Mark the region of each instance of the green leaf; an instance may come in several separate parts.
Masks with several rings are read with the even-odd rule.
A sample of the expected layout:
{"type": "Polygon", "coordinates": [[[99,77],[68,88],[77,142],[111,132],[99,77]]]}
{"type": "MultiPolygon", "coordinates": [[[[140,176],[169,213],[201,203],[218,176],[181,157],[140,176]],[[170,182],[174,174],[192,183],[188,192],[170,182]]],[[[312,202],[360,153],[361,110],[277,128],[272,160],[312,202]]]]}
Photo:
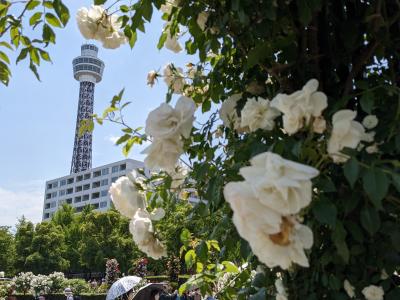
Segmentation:
{"type": "Polygon", "coordinates": [[[32,10],[40,4],[40,1],[34,0],[32,0],[28,2],[26,6],[27,11],[28,10],[32,10]]]}
{"type": "Polygon", "coordinates": [[[236,273],[240,272],[239,271],[238,267],[233,263],[229,261],[223,261],[222,264],[225,268],[224,269],[225,272],[236,273]]]}
{"type": "Polygon", "coordinates": [[[204,241],[202,241],[196,248],[196,252],[197,256],[202,262],[206,262],[208,258],[208,247],[206,242],[204,241]]]}
{"type": "Polygon", "coordinates": [[[374,107],[374,100],[373,95],[371,92],[367,91],[362,96],[360,100],[360,103],[361,107],[366,113],[371,114],[374,107]]]}
{"type": "Polygon", "coordinates": [[[332,238],[339,255],[343,260],[346,264],[348,264],[350,255],[348,247],[345,240],[347,233],[341,222],[338,222],[332,235],[332,238]]]}
{"type": "Polygon", "coordinates": [[[7,55],[2,51],[0,51],[0,59],[7,63],[8,64],[10,64],[10,61],[7,55]]]}
{"type": "Polygon", "coordinates": [[[357,180],[359,175],[359,171],[360,171],[359,165],[356,159],[352,157],[346,163],[343,168],[344,170],[344,174],[350,185],[353,189],[355,183],[357,180]]]}
{"type": "Polygon", "coordinates": [[[125,157],[127,157],[132,147],[135,142],[134,138],[132,138],[128,140],[122,149],[122,152],[125,157]]]}
{"type": "Polygon", "coordinates": [[[388,176],[379,169],[371,168],[366,171],[363,177],[363,185],[364,189],[371,199],[374,205],[378,208],[382,208],[381,201],[387,194],[390,182],[388,176]]]}
{"type": "Polygon", "coordinates": [[[258,44],[252,49],[249,52],[247,60],[246,67],[247,69],[250,68],[255,65],[261,63],[264,59],[270,55],[270,43],[268,42],[263,42],[265,43],[258,44]]]}
{"type": "Polygon", "coordinates": [[[94,4],[96,5],[100,5],[104,4],[107,0],[94,0],[94,4]]]}
{"type": "Polygon", "coordinates": [[[400,191],[400,175],[392,173],[392,180],[393,184],[396,188],[399,193],[400,191]]]}
{"type": "Polygon", "coordinates": [[[144,1],[141,8],[142,8],[142,14],[145,19],[149,22],[151,21],[151,19],[153,11],[152,5],[152,1],[144,1]]]}
{"type": "Polygon", "coordinates": [[[16,60],[16,64],[18,64],[18,62],[26,58],[29,50],[28,48],[23,48],[20,52],[20,53],[17,58],[16,60]]]}
{"type": "Polygon", "coordinates": [[[19,45],[20,39],[20,35],[19,28],[17,27],[11,27],[10,32],[10,34],[11,40],[15,47],[18,47],[19,45]]]}
{"type": "Polygon", "coordinates": [[[42,12],[35,12],[37,13],[33,14],[29,20],[30,27],[31,26],[32,26],[36,24],[40,19],[41,21],[41,18],[43,14],[42,12]]]}
{"type": "Polygon", "coordinates": [[[6,41],[2,41],[1,43],[0,41],[0,46],[3,46],[11,50],[13,50],[12,46],[7,42],[6,41]]]}
{"type": "Polygon", "coordinates": [[[167,38],[167,32],[163,32],[160,37],[158,42],[157,47],[159,50],[163,47],[165,42],[167,38]]]}
{"type": "Polygon", "coordinates": [[[37,48],[38,52],[39,50],[40,55],[43,60],[51,62],[51,59],[47,51],[45,51],[41,49],[37,48]]]}
{"type": "Polygon", "coordinates": [[[360,216],[361,214],[361,224],[364,228],[366,230],[372,235],[376,233],[379,229],[380,227],[380,219],[378,211],[373,207],[369,206],[365,206],[361,211],[360,216]]]}
{"type": "Polygon", "coordinates": [[[129,11],[129,7],[126,5],[121,5],[120,8],[121,12],[127,13],[129,11]]]}
{"type": "Polygon", "coordinates": [[[44,24],[43,27],[42,37],[44,41],[45,42],[50,43],[48,42],[55,44],[55,39],[56,37],[54,32],[51,27],[48,24],[44,24]]]}
{"type": "Polygon", "coordinates": [[[202,263],[200,262],[196,262],[196,273],[201,273],[203,271],[204,267],[202,263]]]}
{"type": "Polygon", "coordinates": [[[55,27],[62,27],[62,26],[59,20],[54,14],[50,13],[46,13],[45,18],[47,22],[51,25],[55,27]]]}
{"type": "Polygon", "coordinates": [[[39,65],[40,65],[40,59],[39,54],[37,49],[33,47],[31,47],[29,52],[30,56],[31,59],[34,64],[39,65]]]}
{"type": "Polygon", "coordinates": [[[312,11],[308,5],[308,1],[301,0],[297,0],[298,9],[299,13],[299,18],[302,24],[306,26],[307,25],[311,22],[312,18],[312,11]]]}
{"type": "Polygon", "coordinates": [[[61,0],[54,0],[54,9],[61,22],[64,26],[68,23],[70,16],[69,9],[64,4],[61,0]]]}
{"type": "Polygon", "coordinates": [[[116,141],[116,143],[114,144],[119,145],[125,142],[131,138],[131,135],[130,134],[126,134],[122,136],[116,141]]]}
{"type": "Polygon", "coordinates": [[[314,215],[319,222],[331,226],[332,228],[335,226],[337,214],[337,210],[335,206],[330,201],[323,199],[314,204],[313,209],[313,211],[314,215]]]}
{"type": "Polygon", "coordinates": [[[40,81],[40,77],[38,71],[37,72],[37,67],[31,62],[29,66],[30,69],[34,74],[38,81],[40,81]]]}
{"type": "Polygon", "coordinates": [[[186,266],[189,270],[192,267],[196,260],[196,255],[195,251],[191,249],[186,253],[184,258],[186,266]]]}
{"type": "Polygon", "coordinates": [[[180,235],[180,239],[183,244],[183,245],[188,246],[189,246],[190,243],[192,239],[192,235],[190,231],[187,229],[183,229],[180,235]]]}

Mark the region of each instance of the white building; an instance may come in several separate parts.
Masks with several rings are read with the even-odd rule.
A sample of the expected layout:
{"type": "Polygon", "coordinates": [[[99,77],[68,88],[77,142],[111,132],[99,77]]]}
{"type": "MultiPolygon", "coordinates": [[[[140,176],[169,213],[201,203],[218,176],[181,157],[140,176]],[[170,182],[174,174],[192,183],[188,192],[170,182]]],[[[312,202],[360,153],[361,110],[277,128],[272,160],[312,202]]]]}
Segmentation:
{"type": "Polygon", "coordinates": [[[126,175],[135,169],[144,167],[143,162],[138,161],[131,159],[126,159],[121,161],[116,162],[66,176],[51,180],[46,182],[42,220],[49,220],[63,203],[69,204],[75,208],[77,212],[81,212],[86,205],[92,205],[96,211],[107,211],[111,206],[111,199],[108,192],[110,185],[120,177],[126,175]]]}

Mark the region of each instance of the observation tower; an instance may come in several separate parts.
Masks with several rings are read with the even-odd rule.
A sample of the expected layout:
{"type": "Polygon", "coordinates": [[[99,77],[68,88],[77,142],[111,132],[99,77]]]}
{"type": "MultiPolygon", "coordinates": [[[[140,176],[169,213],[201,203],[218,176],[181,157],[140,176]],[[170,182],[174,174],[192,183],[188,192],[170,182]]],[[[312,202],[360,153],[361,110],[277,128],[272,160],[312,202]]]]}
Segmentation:
{"type": "Polygon", "coordinates": [[[72,174],[91,169],[92,163],[92,132],[86,132],[83,136],[79,136],[79,130],[82,120],[91,119],[93,114],[94,100],[94,92],[95,84],[101,81],[104,68],[104,62],[97,57],[99,48],[91,44],[85,44],[81,46],[81,55],[73,59],[73,70],[75,79],[80,82],[79,99],[76,124],[75,139],[70,173],[72,174]]]}

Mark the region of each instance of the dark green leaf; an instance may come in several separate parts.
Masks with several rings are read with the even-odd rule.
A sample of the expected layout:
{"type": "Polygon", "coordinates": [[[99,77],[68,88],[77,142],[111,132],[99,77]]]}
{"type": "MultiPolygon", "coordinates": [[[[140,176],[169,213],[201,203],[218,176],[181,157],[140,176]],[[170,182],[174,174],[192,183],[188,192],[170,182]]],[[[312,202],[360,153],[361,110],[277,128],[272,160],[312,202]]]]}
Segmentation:
{"type": "Polygon", "coordinates": [[[116,143],[114,144],[119,145],[125,142],[131,138],[131,135],[130,134],[126,134],[122,136],[116,141],[116,143]]]}
{"type": "Polygon", "coordinates": [[[29,67],[34,74],[38,81],[39,80],[40,82],[40,77],[38,73],[37,68],[33,63],[30,63],[29,67]]]}
{"type": "Polygon", "coordinates": [[[26,6],[27,10],[32,10],[40,4],[40,1],[34,0],[32,0],[28,2],[26,6]]]}
{"type": "Polygon", "coordinates": [[[7,55],[2,51],[0,51],[0,59],[7,63],[8,64],[10,64],[10,61],[7,55]]]}
{"type": "Polygon", "coordinates": [[[373,95],[371,92],[367,91],[362,96],[360,100],[360,103],[361,107],[366,113],[371,114],[374,107],[374,100],[373,95]]]}
{"type": "Polygon", "coordinates": [[[31,59],[34,64],[39,65],[40,65],[40,59],[39,54],[37,49],[33,47],[31,47],[29,52],[30,56],[31,59]]]}
{"type": "Polygon", "coordinates": [[[208,256],[208,249],[207,245],[205,241],[202,241],[196,248],[196,252],[197,256],[201,262],[207,262],[208,256]]]}
{"type": "Polygon", "coordinates": [[[392,176],[392,182],[393,184],[396,188],[399,193],[400,191],[400,175],[396,174],[393,173],[392,176]]]}
{"type": "Polygon", "coordinates": [[[45,42],[49,43],[49,42],[54,44],[55,42],[55,37],[56,37],[54,32],[51,27],[47,24],[44,24],[43,26],[43,30],[42,37],[45,42]]]}
{"type": "Polygon", "coordinates": [[[2,41],[1,43],[0,41],[0,46],[3,46],[11,50],[13,50],[12,46],[8,43],[4,41],[2,41]]]}
{"type": "Polygon", "coordinates": [[[318,221],[324,224],[330,225],[332,228],[335,226],[336,220],[337,210],[335,206],[330,201],[326,200],[323,199],[315,203],[313,207],[313,211],[314,215],[318,221]]]}
{"type": "Polygon", "coordinates": [[[107,0],[94,0],[94,4],[96,5],[100,5],[104,4],[107,0]]]}
{"type": "Polygon", "coordinates": [[[357,180],[359,175],[359,171],[360,171],[359,165],[356,159],[352,157],[346,163],[343,168],[344,170],[344,174],[350,185],[353,189],[355,183],[357,180]]]}
{"type": "Polygon", "coordinates": [[[381,208],[381,203],[382,199],[386,196],[389,186],[390,182],[388,176],[380,169],[371,168],[366,171],[363,177],[363,185],[364,189],[371,199],[373,203],[376,207],[381,208]]]}
{"type": "Polygon", "coordinates": [[[23,48],[20,52],[20,53],[17,58],[16,60],[16,64],[20,61],[26,58],[29,50],[28,48],[23,48]]]}
{"type": "Polygon", "coordinates": [[[266,288],[264,287],[259,290],[258,291],[257,293],[250,296],[249,299],[250,300],[265,300],[266,298],[266,288]]]}
{"type": "Polygon", "coordinates": [[[61,0],[54,0],[54,9],[61,22],[64,26],[68,23],[70,16],[69,9],[64,4],[61,0]]]}
{"type": "Polygon", "coordinates": [[[48,52],[45,51],[41,49],[37,48],[40,54],[40,55],[43,60],[51,62],[51,59],[48,53],[48,52]]]}
{"type": "Polygon", "coordinates": [[[158,42],[157,47],[159,50],[163,47],[165,42],[167,38],[167,33],[165,32],[163,32],[160,37],[158,42]]]}
{"type": "Polygon", "coordinates": [[[348,261],[349,263],[349,256],[350,258],[349,250],[346,243],[346,237],[347,233],[341,222],[338,222],[332,235],[332,238],[339,255],[347,265],[348,261]]]}
{"type": "Polygon", "coordinates": [[[361,214],[361,223],[365,230],[366,230],[372,235],[374,234],[379,230],[380,226],[380,219],[378,211],[373,207],[369,206],[365,206],[361,211],[360,216],[361,214]]]}

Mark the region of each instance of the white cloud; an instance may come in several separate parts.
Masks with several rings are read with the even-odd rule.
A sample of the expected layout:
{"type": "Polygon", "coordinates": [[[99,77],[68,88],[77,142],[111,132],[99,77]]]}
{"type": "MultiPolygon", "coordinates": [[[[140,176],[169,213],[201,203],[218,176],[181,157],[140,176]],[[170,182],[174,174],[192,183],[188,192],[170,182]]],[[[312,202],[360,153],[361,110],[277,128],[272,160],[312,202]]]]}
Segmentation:
{"type": "Polygon", "coordinates": [[[105,139],[105,140],[110,142],[115,145],[116,141],[121,137],[117,136],[114,136],[110,135],[112,136],[107,136],[105,139]]]}
{"type": "Polygon", "coordinates": [[[40,222],[42,217],[44,187],[44,181],[35,181],[29,182],[26,185],[18,187],[14,189],[0,187],[0,226],[15,226],[19,218],[23,215],[29,220],[35,223],[40,222]]]}

